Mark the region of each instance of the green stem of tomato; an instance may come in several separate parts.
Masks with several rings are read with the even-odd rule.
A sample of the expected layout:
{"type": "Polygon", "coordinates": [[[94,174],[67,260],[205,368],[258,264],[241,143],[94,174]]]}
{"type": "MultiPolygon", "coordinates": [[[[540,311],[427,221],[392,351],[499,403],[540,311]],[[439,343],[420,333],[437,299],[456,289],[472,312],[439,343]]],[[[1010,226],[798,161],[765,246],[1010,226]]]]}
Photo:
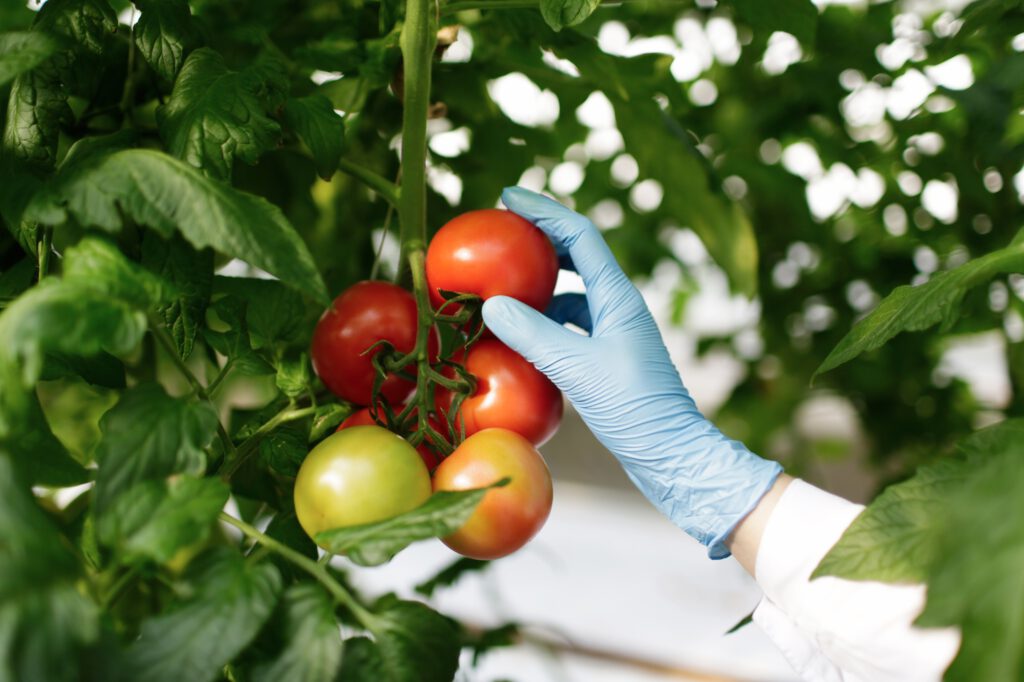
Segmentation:
{"type": "Polygon", "coordinates": [[[399,209],[401,248],[400,268],[408,267],[408,275],[399,272],[399,281],[411,279],[418,312],[417,340],[414,352],[418,369],[417,376],[418,432],[425,432],[430,409],[428,372],[430,367],[428,344],[434,322],[425,273],[425,254],[427,239],[426,210],[426,165],[427,143],[426,131],[430,99],[431,69],[436,40],[436,17],[431,0],[407,0],[405,22],[400,39],[404,72],[402,151],[402,175],[399,209]]]}
{"type": "Polygon", "coordinates": [[[333,578],[324,566],[261,532],[247,523],[222,512],[218,515],[220,520],[238,529],[245,535],[267,549],[280,555],[319,581],[336,601],[350,610],[363,625],[368,627],[373,620],[373,615],[361,606],[347,590],[333,578]]]}
{"type": "Polygon", "coordinates": [[[339,163],[339,170],[357,179],[380,195],[393,206],[398,206],[400,193],[398,187],[387,179],[380,175],[360,165],[343,158],[339,163]]]}
{"type": "Polygon", "coordinates": [[[229,480],[233,475],[257,449],[261,440],[268,434],[285,423],[310,416],[315,414],[316,407],[312,406],[304,408],[295,409],[290,405],[279,412],[261,426],[247,439],[238,447],[236,456],[229,461],[225,460],[221,476],[223,480],[229,480]]]}
{"type": "MultiPolygon", "coordinates": [[[[173,341],[160,321],[150,315],[149,327],[153,336],[164,349],[171,360],[193,388],[196,395],[202,400],[213,405],[210,395],[195,375],[180,357],[173,341]]],[[[225,456],[228,460],[233,459],[236,455],[235,447],[229,435],[218,417],[217,424],[217,432],[225,452],[225,456]]]]}

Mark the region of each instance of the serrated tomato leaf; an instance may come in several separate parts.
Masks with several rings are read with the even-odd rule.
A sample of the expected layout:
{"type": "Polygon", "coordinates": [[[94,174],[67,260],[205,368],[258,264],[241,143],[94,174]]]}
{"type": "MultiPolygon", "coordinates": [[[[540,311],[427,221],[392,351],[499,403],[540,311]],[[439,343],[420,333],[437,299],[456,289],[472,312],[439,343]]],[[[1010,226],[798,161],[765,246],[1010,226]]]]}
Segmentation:
{"type": "Polygon", "coordinates": [[[862,353],[876,349],[901,332],[922,330],[941,322],[946,329],[955,321],[961,300],[969,289],[986,282],[998,273],[1024,271],[1024,244],[1015,244],[994,252],[953,269],[934,274],[926,283],[915,286],[901,286],[892,291],[874,310],[856,324],[853,328],[834,348],[815,372],[815,377],[851,360],[862,353]]]}
{"type": "Polygon", "coordinates": [[[601,4],[601,0],[540,0],[540,11],[545,21],[552,29],[556,31],[579,24],[590,16],[601,4]]]}
{"type": "MultiPolygon", "coordinates": [[[[359,565],[372,566],[387,562],[397,553],[413,542],[449,535],[459,529],[471,515],[489,488],[461,491],[442,491],[434,493],[425,503],[411,511],[383,521],[328,530],[317,534],[316,542],[335,554],[343,554],[359,565]]],[[[505,481],[495,485],[504,485],[505,481]]]]}
{"type": "Polygon", "coordinates": [[[319,585],[306,583],[292,586],[284,593],[278,612],[276,627],[280,640],[286,643],[273,660],[257,667],[253,674],[253,682],[275,682],[292,679],[297,682],[333,682],[336,678],[342,657],[342,640],[338,622],[334,614],[334,603],[319,585]]]}
{"type": "Polygon", "coordinates": [[[251,564],[232,551],[222,550],[193,561],[198,567],[190,579],[195,591],[192,597],[178,607],[143,622],[140,637],[127,651],[124,664],[125,678],[138,682],[211,682],[218,678],[224,665],[230,661],[254,638],[275,607],[281,587],[280,577],[275,567],[269,563],[251,564]]]}
{"type": "Polygon", "coordinates": [[[194,25],[187,0],[132,0],[141,13],[133,32],[135,43],[140,53],[156,74],[166,83],[173,83],[183,65],[188,53],[198,45],[198,34],[194,25]]]}
{"type": "Polygon", "coordinates": [[[924,581],[938,551],[938,536],[944,526],[948,497],[963,484],[966,464],[960,460],[946,460],[920,468],[912,479],[890,486],[857,517],[813,572],[811,579],[829,575],[852,580],[872,580],[889,583],[919,583],[924,581]]]}
{"type": "Polygon", "coordinates": [[[117,497],[140,482],[165,479],[173,474],[201,475],[205,470],[206,456],[203,450],[213,438],[216,430],[217,416],[210,404],[169,397],[159,384],[140,384],[123,393],[118,403],[102,417],[100,424],[103,435],[96,452],[98,466],[95,503],[99,519],[112,508],[117,497]]]}
{"type": "Polygon", "coordinates": [[[229,488],[217,478],[197,478],[185,476],[164,480],[143,480],[117,495],[107,513],[100,516],[97,529],[100,539],[106,544],[117,549],[122,559],[127,562],[148,559],[161,563],[169,561],[179,549],[202,542],[208,536],[228,498],[229,488]]]}
{"type": "Polygon", "coordinates": [[[128,149],[94,157],[61,172],[33,198],[26,209],[26,218],[50,225],[60,225],[73,218],[83,225],[113,232],[121,231],[126,218],[151,228],[168,238],[178,232],[197,249],[210,247],[221,253],[239,258],[280,278],[284,283],[320,301],[327,301],[326,289],[307,247],[279,209],[263,199],[240,191],[205,177],[194,168],[166,154],[147,149],[128,149]]]}
{"type": "Polygon", "coordinates": [[[312,154],[319,175],[325,179],[330,179],[338,167],[344,143],[344,120],[336,113],[330,100],[322,94],[317,93],[306,97],[289,99],[284,106],[284,120],[287,126],[295,132],[312,154]]]}
{"type": "Polygon", "coordinates": [[[159,113],[160,131],[170,153],[209,176],[221,180],[229,180],[235,158],[254,165],[260,156],[274,146],[280,131],[279,126],[267,116],[259,95],[263,85],[262,73],[255,68],[238,72],[228,68],[220,54],[210,48],[200,48],[191,53],[182,67],[169,100],[159,113]]]}
{"type": "Polygon", "coordinates": [[[1024,642],[1020,630],[1021,615],[1024,611],[1024,523],[1024,447],[1019,440],[1015,447],[995,456],[976,459],[963,487],[947,498],[947,521],[938,541],[935,560],[928,571],[928,602],[916,623],[923,627],[957,626],[962,636],[959,652],[943,678],[951,682],[972,682],[976,680],[1017,680],[1024,674],[1024,642]]]}
{"type": "Polygon", "coordinates": [[[75,581],[81,577],[81,568],[53,523],[39,507],[16,473],[9,454],[0,449],[0,551],[0,621],[3,625],[3,635],[0,639],[0,676],[12,680],[39,680],[71,682],[80,678],[76,663],[82,649],[96,640],[99,630],[99,615],[97,607],[76,589],[75,581]]]}
{"type": "Polygon", "coordinates": [[[41,63],[58,49],[59,43],[56,39],[44,33],[27,31],[13,31],[0,34],[0,86],[9,82],[22,73],[29,71],[41,63]]]}

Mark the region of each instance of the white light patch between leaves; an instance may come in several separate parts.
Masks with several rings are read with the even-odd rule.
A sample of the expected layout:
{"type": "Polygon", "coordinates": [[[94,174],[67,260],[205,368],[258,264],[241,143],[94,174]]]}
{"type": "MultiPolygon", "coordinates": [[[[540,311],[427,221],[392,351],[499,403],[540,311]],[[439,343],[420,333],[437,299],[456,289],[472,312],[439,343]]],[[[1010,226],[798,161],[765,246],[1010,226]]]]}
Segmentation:
{"type": "Polygon", "coordinates": [[[489,94],[506,116],[515,122],[528,127],[549,127],[558,119],[560,109],[557,96],[549,90],[543,90],[522,73],[514,72],[488,82],[487,86],[489,94]]]}

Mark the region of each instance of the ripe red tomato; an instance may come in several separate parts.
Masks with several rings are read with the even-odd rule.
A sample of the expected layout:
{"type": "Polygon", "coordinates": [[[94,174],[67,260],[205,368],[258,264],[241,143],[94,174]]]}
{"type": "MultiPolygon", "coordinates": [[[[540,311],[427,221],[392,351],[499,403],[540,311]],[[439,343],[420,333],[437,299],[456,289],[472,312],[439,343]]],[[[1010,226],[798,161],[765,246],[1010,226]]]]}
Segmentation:
{"type": "Polygon", "coordinates": [[[489,490],[468,521],[458,531],[442,540],[452,549],[465,556],[480,559],[495,559],[508,555],[522,547],[540,530],[550,513],[553,492],[550,474],[541,454],[524,437],[505,429],[492,428],[484,430],[468,438],[440,464],[433,477],[433,491],[471,489],[487,486],[507,477],[511,480],[506,486],[489,490]]]}
{"type": "Polygon", "coordinates": [[[411,510],[425,502],[431,494],[430,475],[416,451],[402,438],[378,426],[358,426],[331,435],[310,451],[297,474],[294,491],[294,503],[299,523],[311,538],[325,530],[383,520],[411,510]]]}
{"type": "MultiPolygon", "coordinates": [[[[378,424],[374,419],[369,408],[363,408],[353,413],[342,422],[335,431],[341,431],[356,426],[378,425],[384,427],[383,423],[378,424]]],[[[429,471],[433,471],[441,461],[440,455],[425,440],[415,447],[429,471]]],[[[432,414],[428,419],[432,427],[441,434],[446,434],[446,427],[432,414]]],[[[380,415],[383,421],[384,416],[380,415]]]]}
{"type": "MultiPolygon", "coordinates": [[[[444,301],[437,289],[478,295],[485,299],[497,295],[511,296],[539,310],[545,309],[552,297],[558,270],[558,262],[554,248],[543,232],[525,219],[509,211],[494,209],[483,209],[462,214],[441,227],[431,240],[426,257],[426,271],[432,304],[437,307],[444,301]]],[[[450,307],[445,312],[455,313],[450,307]]]]}
{"type": "MultiPolygon", "coordinates": [[[[362,354],[378,340],[387,340],[400,352],[409,352],[416,346],[417,312],[415,300],[411,293],[391,283],[380,281],[364,281],[351,286],[339,295],[317,323],[312,340],[311,355],[314,369],[329,390],[345,400],[361,405],[370,404],[375,373],[372,364],[372,354],[362,354]]],[[[392,374],[382,383],[381,394],[389,404],[401,404],[414,389],[414,384],[392,374]]],[[[436,328],[430,336],[429,352],[436,357],[439,345],[436,328]]]]}
{"type": "MultiPolygon", "coordinates": [[[[530,363],[509,347],[494,339],[486,339],[473,344],[465,360],[460,350],[453,358],[477,378],[477,391],[461,403],[458,419],[465,424],[466,436],[494,427],[512,430],[538,446],[546,442],[556,431],[563,415],[563,402],[559,389],[530,363]]],[[[438,387],[435,394],[439,412],[446,415],[454,394],[438,387]]],[[[452,369],[446,367],[445,374],[452,377],[456,374],[452,369]]]]}

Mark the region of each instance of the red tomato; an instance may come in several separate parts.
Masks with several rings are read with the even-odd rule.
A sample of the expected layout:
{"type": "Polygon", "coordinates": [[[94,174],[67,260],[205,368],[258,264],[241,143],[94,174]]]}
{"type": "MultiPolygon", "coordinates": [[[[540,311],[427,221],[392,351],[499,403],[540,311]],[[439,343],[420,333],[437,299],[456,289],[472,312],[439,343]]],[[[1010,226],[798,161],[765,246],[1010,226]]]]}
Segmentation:
{"type": "MultiPolygon", "coordinates": [[[[361,405],[368,405],[371,401],[372,388],[375,375],[370,354],[362,354],[378,340],[387,340],[400,352],[409,352],[415,347],[417,324],[416,303],[411,293],[391,283],[379,281],[364,281],[351,286],[339,295],[318,322],[314,332],[311,350],[313,367],[328,389],[343,399],[361,405]]],[[[391,404],[401,404],[414,389],[414,384],[393,374],[382,384],[381,395],[391,404]]],[[[436,357],[439,345],[437,333],[434,329],[429,342],[429,352],[436,357]]]]}
{"type": "Polygon", "coordinates": [[[442,540],[453,550],[465,556],[480,559],[497,559],[518,550],[538,532],[548,517],[552,504],[552,483],[549,471],[540,453],[525,439],[512,431],[494,428],[482,431],[468,438],[440,464],[433,477],[433,491],[470,489],[484,487],[507,477],[511,480],[506,486],[489,490],[468,521],[458,531],[442,540]]]}
{"type": "MultiPolygon", "coordinates": [[[[473,345],[464,361],[460,350],[452,359],[463,364],[467,370],[477,378],[477,391],[461,403],[458,418],[464,423],[467,436],[489,428],[502,428],[512,430],[539,447],[557,431],[563,414],[563,403],[560,391],[551,381],[520,355],[497,340],[487,339],[473,345]]],[[[439,387],[435,392],[439,413],[446,414],[451,405],[453,394],[439,387]]],[[[445,368],[445,374],[451,377],[455,376],[453,369],[445,368]]]]}
{"type": "MultiPolygon", "coordinates": [[[[363,408],[353,413],[337,427],[336,432],[356,426],[362,426],[373,425],[386,427],[383,414],[380,415],[382,422],[375,421],[369,408],[363,408]]],[[[441,461],[441,456],[424,440],[415,448],[429,470],[433,471],[441,461]]],[[[441,434],[446,435],[447,427],[431,414],[429,421],[432,427],[441,434]]]]}
{"type": "MultiPolygon", "coordinates": [[[[444,301],[437,289],[478,295],[485,299],[497,295],[511,296],[539,310],[545,309],[552,297],[558,270],[558,262],[554,248],[543,232],[525,219],[507,210],[486,209],[465,213],[448,222],[434,236],[429,245],[426,257],[426,270],[432,304],[437,307],[444,301]]],[[[446,312],[455,313],[454,309],[446,308],[446,312]]]]}

